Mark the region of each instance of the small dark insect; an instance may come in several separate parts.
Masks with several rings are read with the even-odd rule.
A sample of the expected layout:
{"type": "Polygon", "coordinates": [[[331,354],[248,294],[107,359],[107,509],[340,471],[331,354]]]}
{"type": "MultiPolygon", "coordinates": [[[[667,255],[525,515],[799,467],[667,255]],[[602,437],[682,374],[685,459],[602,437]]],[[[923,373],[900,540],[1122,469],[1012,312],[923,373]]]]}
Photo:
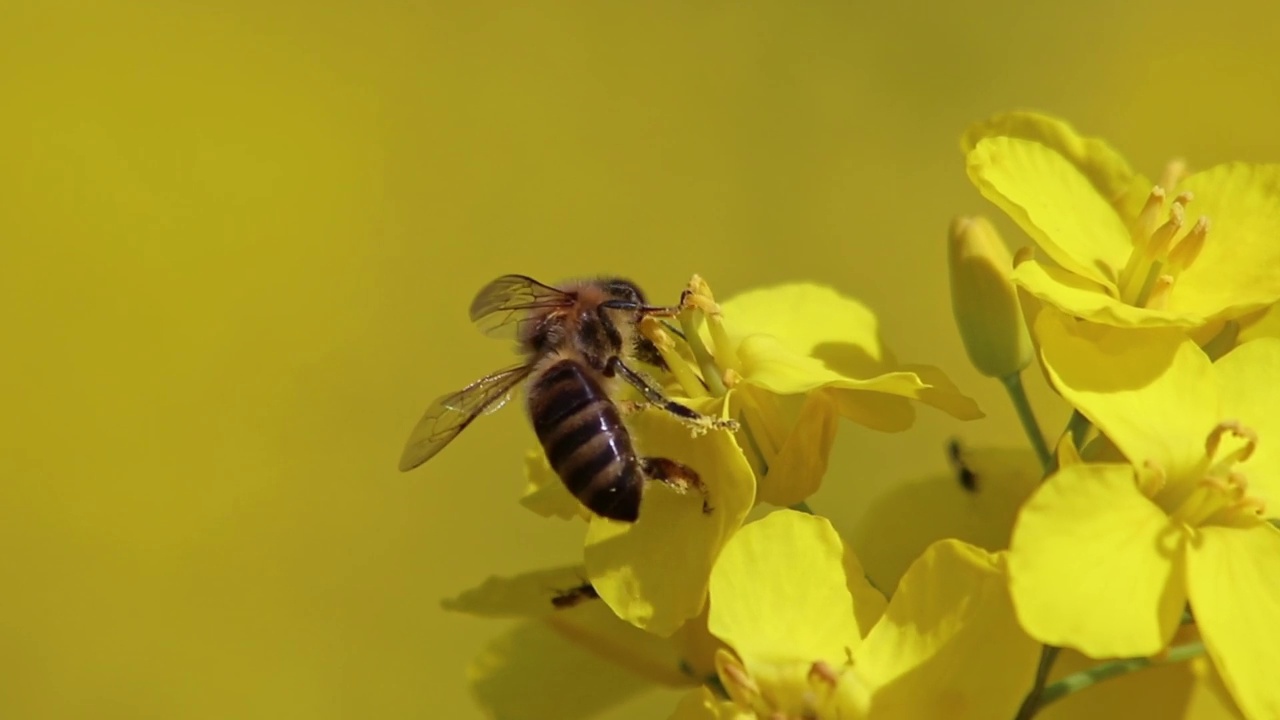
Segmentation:
{"type": "Polygon", "coordinates": [[[964,458],[964,449],[961,442],[958,438],[952,438],[947,445],[947,457],[955,470],[958,482],[967,492],[978,492],[978,476],[968,465],[964,458]]]}
{"type": "Polygon", "coordinates": [[[556,609],[563,609],[573,607],[587,600],[598,599],[599,595],[590,582],[585,582],[580,585],[571,588],[557,591],[550,601],[556,609]]]}

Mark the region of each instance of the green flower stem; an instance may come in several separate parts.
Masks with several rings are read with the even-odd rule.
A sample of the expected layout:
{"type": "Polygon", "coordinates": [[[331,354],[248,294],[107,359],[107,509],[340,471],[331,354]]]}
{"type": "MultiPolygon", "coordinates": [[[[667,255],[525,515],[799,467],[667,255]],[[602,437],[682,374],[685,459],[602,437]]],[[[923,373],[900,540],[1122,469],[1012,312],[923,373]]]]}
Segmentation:
{"type": "Polygon", "coordinates": [[[1202,641],[1196,641],[1170,648],[1168,652],[1157,658],[1135,658],[1110,661],[1060,679],[1044,689],[1035,711],[1071,694],[1085,689],[1100,682],[1151,667],[1166,665],[1190,660],[1203,654],[1206,651],[1202,641]]]}
{"type": "Polygon", "coordinates": [[[1014,720],[1030,720],[1044,703],[1043,697],[1047,691],[1045,686],[1053,665],[1061,649],[1050,645],[1044,645],[1040,657],[1033,686],[1020,707],[1014,720]]]}
{"type": "Polygon", "coordinates": [[[1000,379],[1006,389],[1015,408],[1024,431],[1035,451],[1043,469],[1047,472],[1052,463],[1052,455],[1037,422],[1021,379],[1020,372],[1015,372],[1000,379]]]}
{"type": "Polygon", "coordinates": [[[1071,435],[1073,444],[1077,450],[1082,449],[1085,438],[1091,426],[1091,422],[1078,410],[1073,410],[1067,425],[1067,430],[1071,435]]]}
{"type": "Polygon", "coordinates": [[[1223,329],[1203,346],[1202,350],[1209,356],[1210,360],[1215,362],[1237,345],[1241,328],[1239,322],[1232,320],[1225,323],[1223,329]]]}

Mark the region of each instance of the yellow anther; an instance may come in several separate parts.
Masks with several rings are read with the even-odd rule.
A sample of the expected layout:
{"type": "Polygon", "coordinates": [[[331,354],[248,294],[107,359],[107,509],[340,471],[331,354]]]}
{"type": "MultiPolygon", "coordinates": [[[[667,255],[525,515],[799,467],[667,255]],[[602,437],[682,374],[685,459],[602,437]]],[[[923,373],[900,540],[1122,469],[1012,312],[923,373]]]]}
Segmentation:
{"type": "Polygon", "coordinates": [[[1230,508],[1232,511],[1244,514],[1252,514],[1258,517],[1265,517],[1266,511],[1266,503],[1262,498],[1254,497],[1244,497],[1230,508]]]}
{"type": "Polygon", "coordinates": [[[1225,480],[1230,487],[1235,497],[1239,498],[1243,498],[1248,490],[1249,484],[1245,475],[1238,471],[1231,471],[1225,480]]]}
{"type": "Polygon", "coordinates": [[[1167,483],[1167,476],[1163,468],[1151,460],[1147,460],[1138,474],[1138,487],[1144,496],[1152,498],[1162,490],[1167,483]]]}
{"type": "Polygon", "coordinates": [[[1172,289],[1174,285],[1174,276],[1166,273],[1158,276],[1155,280],[1153,284],[1144,306],[1149,309],[1162,310],[1166,309],[1172,289]]]}
{"type": "Polygon", "coordinates": [[[1235,451],[1231,457],[1227,458],[1229,461],[1242,462],[1250,458],[1256,449],[1258,437],[1255,431],[1243,425],[1238,420],[1228,420],[1219,423],[1210,433],[1206,440],[1206,456],[1212,459],[1217,451],[1225,434],[1229,433],[1233,436],[1245,440],[1244,446],[1235,451]]]}
{"type": "Polygon", "coordinates": [[[1166,188],[1174,188],[1184,179],[1188,176],[1189,169],[1187,163],[1182,158],[1174,158],[1166,166],[1159,180],[1160,185],[1166,188]]]}
{"type": "Polygon", "coordinates": [[[1192,228],[1172,249],[1169,253],[1168,263],[1172,272],[1180,272],[1190,266],[1197,258],[1204,247],[1210,224],[1208,217],[1201,216],[1192,228]]]}
{"type": "Polygon", "coordinates": [[[1152,235],[1146,249],[1146,254],[1149,259],[1158,259],[1165,256],[1172,244],[1172,240],[1181,230],[1185,221],[1185,209],[1183,205],[1176,203],[1170,206],[1169,220],[1160,226],[1152,235]]]}
{"type": "Polygon", "coordinates": [[[759,687],[755,682],[745,671],[741,666],[735,663],[725,663],[721,669],[722,674],[725,675],[727,680],[738,688],[752,695],[758,695],[760,691],[759,687]]]}
{"type": "Polygon", "coordinates": [[[718,317],[722,314],[720,308],[715,301],[708,284],[700,275],[694,274],[689,283],[683,301],[688,306],[701,310],[709,316],[718,317]]]}
{"type": "Polygon", "coordinates": [[[722,379],[725,386],[730,389],[734,388],[743,380],[743,376],[736,370],[732,368],[728,368],[723,372],[722,379]]]}
{"type": "Polygon", "coordinates": [[[1146,200],[1142,209],[1139,213],[1132,231],[1135,243],[1144,245],[1157,226],[1160,211],[1163,207],[1166,197],[1165,190],[1159,186],[1154,186],[1146,200]]]}

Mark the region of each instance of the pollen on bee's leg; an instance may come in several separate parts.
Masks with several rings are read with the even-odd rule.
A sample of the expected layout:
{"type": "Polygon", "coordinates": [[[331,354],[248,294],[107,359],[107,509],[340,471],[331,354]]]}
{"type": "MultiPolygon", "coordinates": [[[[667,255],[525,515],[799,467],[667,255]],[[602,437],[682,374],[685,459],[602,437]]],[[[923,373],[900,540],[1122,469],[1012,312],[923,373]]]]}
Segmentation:
{"type": "Polygon", "coordinates": [[[693,491],[697,492],[702,496],[704,513],[710,513],[712,509],[708,502],[708,495],[706,487],[701,480],[700,475],[693,469],[679,462],[665,458],[653,457],[640,458],[641,470],[648,479],[659,481],[683,494],[693,491]]]}
{"type": "Polygon", "coordinates": [[[642,410],[646,407],[646,403],[632,400],[615,401],[615,405],[621,414],[625,416],[634,414],[642,410]]]}

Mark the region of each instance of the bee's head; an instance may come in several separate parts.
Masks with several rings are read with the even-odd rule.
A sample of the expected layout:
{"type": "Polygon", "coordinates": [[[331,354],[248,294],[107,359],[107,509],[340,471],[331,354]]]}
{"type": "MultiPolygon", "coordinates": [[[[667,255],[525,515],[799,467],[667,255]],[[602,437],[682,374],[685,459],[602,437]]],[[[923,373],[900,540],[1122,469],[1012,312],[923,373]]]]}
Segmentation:
{"type": "Polygon", "coordinates": [[[641,289],[632,281],[622,278],[605,278],[600,281],[601,286],[611,299],[639,307],[646,304],[646,299],[641,289]]]}

